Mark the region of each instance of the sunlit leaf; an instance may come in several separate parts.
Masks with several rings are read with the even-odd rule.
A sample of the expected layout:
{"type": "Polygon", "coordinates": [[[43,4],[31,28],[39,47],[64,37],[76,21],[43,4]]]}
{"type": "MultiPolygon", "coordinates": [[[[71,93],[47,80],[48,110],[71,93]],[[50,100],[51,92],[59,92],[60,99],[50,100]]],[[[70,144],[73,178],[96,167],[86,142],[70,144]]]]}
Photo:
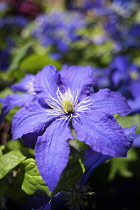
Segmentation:
{"type": "Polygon", "coordinates": [[[21,47],[17,49],[16,50],[15,57],[14,57],[12,62],[9,68],[9,69],[8,73],[12,73],[13,71],[17,70],[18,66],[19,68],[19,64],[21,60],[22,58],[23,60],[23,58],[26,54],[28,49],[32,46],[34,42],[32,40],[28,42],[28,43],[21,47]]]}
{"type": "Polygon", "coordinates": [[[5,120],[9,122],[12,122],[13,117],[17,112],[20,108],[21,107],[16,107],[18,106],[15,107],[9,111],[7,115],[5,116],[5,120]]]}
{"type": "Polygon", "coordinates": [[[18,140],[12,141],[12,140],[7,142],[5,150],[8,151],[16,150],[20,150],[22,153],[23,154],[27,157],[33,157],[34,155],[34,149],[26,147],[19,138],[18,140]]]}
{"type": "Polygon", "coordinates": [[[117,115],[116,114],[116,119],[119,124],[124,128],[126,127],[130,127],[134,125],[138,125],[137,130],[136,128],[136,133],[140,133],[140,114],[135,114],[137,115],[128,116],[124,116],[124,117],[117,115]]]}
{"type": "Polygon", "coordinates": [[[38,170],[36,164],[35,160],[32,158],[30,158],[28,159],[24,161],[23,160],[22,166],[22,170],[23,168],[25,172],[24,179],[22,185],[22,189],[26,194],[31,195],[32,195],[37,192],[43,192],[49,195],[50,197],[50,192],[48,188],[40,175],[38,170]]]}
{"type": "Polygon", "coordinates": [[[15,150],[1,156],[0,159],[0,179],[1,179],[8,174],[9,171],[14,168],[18,165],[24,160],[27,158],[18,150],[15,150]]]}
{"type": "Polygon", "coordinates": [[[59,69],[60,68],[60,64],[56,61],[51,59],[49,56],[40,54],[33,54],[29,56],[22,61],[20,65],[20,69],[24,70],[24,71],[32,73],[36,73],[40,70],[46,65],[51,65],[49,64],[53,65],[59,69]]]}
{"type": "Polygon", "coordinates": [[[118,175],[123,176],[121,177],[129,178],[133,176],[133,172],[129,170],[129,167],[128,166],[130,162],[136,161],[137,157],[136,153],[135,152],[132,148],[131,150],[129,150],[127,158],[125,158],[115,157],[111,158],[110,163],[110,169],[109,178],[110,182],[112,180],[118,175]]]}
{"type": "Polygon", "coordinates": [[[0,96],[1,98],[5,98],[8,94],[13,94],[13,93],[10,88],[5,88],[2,92],[1,90],[0,96]]]}

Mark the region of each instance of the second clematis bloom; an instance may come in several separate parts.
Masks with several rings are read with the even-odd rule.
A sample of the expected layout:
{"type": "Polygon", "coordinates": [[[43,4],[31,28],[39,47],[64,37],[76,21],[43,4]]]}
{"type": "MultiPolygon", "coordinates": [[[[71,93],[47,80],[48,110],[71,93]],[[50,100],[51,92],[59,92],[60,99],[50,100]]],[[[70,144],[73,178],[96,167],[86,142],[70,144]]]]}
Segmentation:
{"type": "Polygon", "coordinates": [[[15,84],[11,86],[11,90],[16,94],[10,94],[5,98],[0,98],[0,103],[4,103],[3,104],[0,115],[0,123],[2,122],[5,117],[11,109],[17,106],[18,107],[24,107],[24,105],[33,101],[36,99],[36,93],[34,91],[34,85],[35,75],[29,74],[27,74],[20,82],[20,83],[15,84]],[[18,94],[15,92],[20,92],[25,94],[18,94]]]}
{"type": "Polygon", "coordinates": [[[76,137],[79,141],[83,141],[95,151],[107,155],[112,156],[125,157],[129,148],[131,147],[133,142],[136,126],[122,128],[117,122],[113,115],[117,113],[123,116],[129,114],[130,108],[126,102],[126,99],[120,95],[107,89],[103,89],[96,93],[91,92],[91,88],[93,81],[93,75],[91,67],[71,66],[70,67],[64,66],[60,73],[53,65],[48,65],[36,75],[34,83],[34,90],[39,98],[18,111],[14,117],[12,127],[13,139],[23,138],[27,146],[35,146],[35,156],[38,168],[44,180],[52,192],[57,184],[63,171],[67,164],[69,155],[70,154],[69,139],[74,139],[71,130],[72,127],[76,133],[76,137]]]}

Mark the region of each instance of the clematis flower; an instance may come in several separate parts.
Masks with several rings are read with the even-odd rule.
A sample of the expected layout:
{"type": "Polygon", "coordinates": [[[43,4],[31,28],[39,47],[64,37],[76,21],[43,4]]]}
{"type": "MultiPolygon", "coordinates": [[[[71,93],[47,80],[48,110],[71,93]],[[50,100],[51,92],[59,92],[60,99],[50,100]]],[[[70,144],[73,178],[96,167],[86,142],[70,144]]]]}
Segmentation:
{"type": "Polygon", "coordinates": [[[116,56],[111,63],[109,67],[109,72],[110,70],[111,77],[113,84],[113,85],[117,87],[122,82],[128,84],[129,81],[130,83],[130,80],[135,79],[138,77],[138,67],[135,63],[131,63],[128,57],[124,56],[116,56]]]}
{"type": "Polygon", "coordinates": [[[13,119],[12,128],[13,139],[21,138],[25,139],[27,144],[35,143],[35,156],[38,168],[44,180],[47,184],[51,191],[55,188],[65,167],[67,166],[70,149],[68,139],[74,139],[71,130],[71,126],[74,129],[78,140],[83,141],[93,149],[94,151],[99,152],[105,155],[125,157],[127,154],[127,150],[132,146],[136,126],[123,128],[118,124],[113,115],[117,113],[123,116],[130,112],[130,108],[126,102],[126,99],[120,95],[107,89],[103,89],[96,93],[91,93],[91,88],[93,77],[91,67],[71,66],[69,67],[65,66],[59,73],[54,66],[48,65],[36,75],[34,83],[34,89],[39,99],[19,110],[13,119]]]}
{"type": "Polygon", "coordinates": [[[17,92],[19,91],[25,94],[10,94],[5,98],[0,98],[0,103],[3,103],[2,110],[0,116],[0,123],[2,122],[4,118],[12,108],[16,107],[14,106],[22,107],[26,104],[30,103],[31,101],[35,100],[36,96],[36,92],[35,94],[33,85],[35,77],[35,76],[31,74],[27,74],[20,82],[20,83],[15,84],[11,86],[12,91],[16,93],[17,92]]]}

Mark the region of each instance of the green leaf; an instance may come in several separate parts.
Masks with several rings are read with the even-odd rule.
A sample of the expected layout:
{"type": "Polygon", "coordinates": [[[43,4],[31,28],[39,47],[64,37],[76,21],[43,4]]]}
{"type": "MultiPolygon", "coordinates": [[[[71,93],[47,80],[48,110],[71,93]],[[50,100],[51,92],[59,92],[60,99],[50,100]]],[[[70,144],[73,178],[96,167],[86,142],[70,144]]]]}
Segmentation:
{"type": "Polygon", "coordinates": [[[119,115],[116,115],[116,119],[119,124],[124,128],[126,127],[130,127],[134,125],[138,125],[137,130],[136,128],[136,133],[140,133],[140,114],[136,114],[136,115],[129,116],[125,116],[123,117],[119,115]]]}
{"type": "Polygon", "coordinates": [[[22,189],[26,194],[31,195],[32,195],[37,192],[44,192],[49,196],[51,195],[49,190],[38,171],[35,160],[32,158],[30,158],[22,162],[22,169],[26,170],[25,171],[24,179],[22,185],[22,189]]]}
{"type": "Polygon", "coordinates": [[[21,47],[16,49],[16,53],[14,54],[16,54],[9,68],[8,73],[8,74],[11,73],[9,74],[13,73],[13,71],[17,70],[19,66],[19,64],[21,60],[22,58],[23,60],[23,58],[26,54],[29,48],[33,45],[34,41],[32,40],[28,42],[28,43],[21,47]]]}
{"type": "Polygon", "coordinates": [[[8,141],[6,146],[6,150],[7,149],[10,151],[16,150],[20,150],[21,151],[23,146],[21,142],[19,141],[21,140],[17,140],[11,141],[13,140],[9,141],[8,141]]]}
{"type": "Polygon", "coordinates": [[[12,90],[10,88],[6,88],[2,91],[1,92],[0,97],[3,98],[4,98],[9,94],[13,94],[12,90]]]}
{"type": "Polygon", "coordinates": [[[115,157],[110,159],[110,168],[109,179],[110,181],[114,179],[117,175],[124,176],[122,177],[128,178],[133,176],[133,172],[129,170],[129,163],[135,161],[136,161],[137,157],[136,152],[135,154],[135,149],[134,151],[132,147],[128,152],[128,154],[127,158],[125,158],[115,157]]]}
{"type": "Polygon", "coordinates": [[[19,204],[23,203],[24,199],[25,201],[25,196],[27,199],[27,196],[23,190],[22,191],[21,187],[23,180],[24,176],[24,172],[20,170],[19,166],[15,168],[16,169],[11,172],[13,173],[10,173],[3,179],[4,181],[6,177],[6,180],[8,184],[8,188],[4,195],[9,198],[9,199],[13,201],[13,203],[19,204]]]}
{"type": "MultiPolygon", "coordinates": [[[[10,86],[10,85],[12,81],[11,79],[13,78],[9,78],[8,73],[6,72],[0,72],[0,87],[5,88],[9,86],[10,86]]],[[[3,97],[3,96],[2,95],[2,97],[3,97]]]]}
{"type": "Polygon", "coordinates": [[[23,143],[21,139],[19,139],[12,141],[8,141],[6,145],[5,150],[7,152],[14,150],[20,150],[24,156],[25,155],[27,158],[34,157],[34,149],[26,147],[23,143]]]}
{"type": "Polygon", "coordinates": [[[21,107],[19,107],[15,106],[15,107],[11,109],[5,117],[5,120],[9,122],[12,122],[13,117],[21,107]]]}
{"type": "Polygon", "coordinates": [[[46,65],[50,65],[49,64],[53,65],[57,68],[58,68],[59,70],[60,66],[59,62],[56,61],[51,59],[49,56],[40,54],[33,54],[29,56],[22,61],[20,65],[20,69],[24,70],[24,71],[32,73],[36,73],[40,70],[46,65]]]}
{"type": "Polygon", "coordinates": [[[3,155],[3,156],[0,157],[0,179],[1,179],[8,174],[9,171],[14,168],[18,165],[24,160],[27,158],[18,150],[15,150],[3,155]]]}

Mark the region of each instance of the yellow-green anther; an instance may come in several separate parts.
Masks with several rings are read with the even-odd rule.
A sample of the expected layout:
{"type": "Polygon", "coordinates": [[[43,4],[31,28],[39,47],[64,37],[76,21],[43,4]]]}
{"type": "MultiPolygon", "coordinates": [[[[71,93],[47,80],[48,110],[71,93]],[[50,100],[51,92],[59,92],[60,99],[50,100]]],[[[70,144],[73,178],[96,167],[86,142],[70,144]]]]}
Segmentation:
{"type": "Polygon", "coordinates": [[[69,113],[73,111],[73,106],[71,102],[69,101],[64,101],[63,104],[63,108],[64,112],[69,113]]]}
{"type": "Polygon", "coordinates": [[[136,80],[138,78],[139,74],[136,72],[131,72],[130,75],[133,80],[136,80]]]}

